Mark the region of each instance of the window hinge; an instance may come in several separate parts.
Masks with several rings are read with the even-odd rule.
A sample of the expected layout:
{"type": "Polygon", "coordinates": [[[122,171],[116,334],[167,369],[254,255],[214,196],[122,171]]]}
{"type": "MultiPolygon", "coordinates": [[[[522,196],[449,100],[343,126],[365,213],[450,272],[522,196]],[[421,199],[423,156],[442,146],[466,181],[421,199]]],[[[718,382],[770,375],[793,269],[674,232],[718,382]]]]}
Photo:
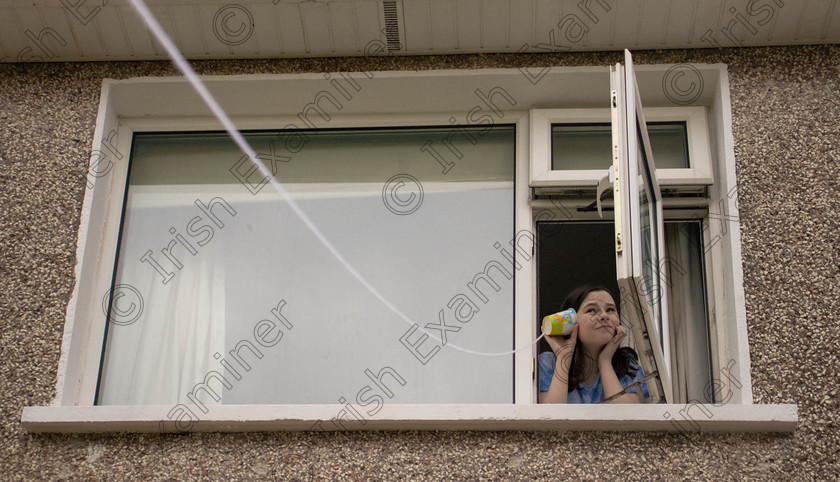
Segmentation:
{"type": "Polygon", "coordinates": [[[613,147],[612,152],[613,171],[611,174],[613,177],[614,221],[615,237],[615,249],[616,253],[623,253],[622,235],[623,231],[622,224],[622,216],[623,214],[621,206],[622,199],[621,186],[621,167],[619,139],[620,135],[618,128],[619,114],[619,110],[617,106],[617,90],[612,90],[611,95],[612,106],[611,110],[613,147]]]}
{"type": "Polygon", "coordinates": [[[536,378],[535,374],[536,370],[536,358],[534,357],[532,357],[532,380],[535,380],[536,378]]]}

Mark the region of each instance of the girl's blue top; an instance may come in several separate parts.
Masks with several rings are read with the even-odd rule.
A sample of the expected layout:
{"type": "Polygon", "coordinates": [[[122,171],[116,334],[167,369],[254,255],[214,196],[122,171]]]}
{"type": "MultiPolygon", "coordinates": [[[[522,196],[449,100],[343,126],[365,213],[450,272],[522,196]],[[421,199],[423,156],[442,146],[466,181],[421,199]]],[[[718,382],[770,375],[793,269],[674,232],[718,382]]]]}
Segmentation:
{"type": "MultiPolygon", "coordinates": [[[[604,392],[600,374],[592,385],[585,385],[581,383],[579,389],[568,392],[567,403],[600,403],[604,398],[604,392]]],[[[548,391],[553,377],[556,360],[556,356],[550,350],[539,354],[539,388],[543,393],[548,391]]],[[[645,376],[641,367],[636,363],[631,363],[631,365],[636,371],[635,376],[625,375],[619,379],[623,389],[643,379],[645,376]]],[[[645,382],[641,383],[643,398],[647,400],[650,396],[645,382]]],[[[638,393],[637,386],[628,390],[628,393],[638,393]]]]}

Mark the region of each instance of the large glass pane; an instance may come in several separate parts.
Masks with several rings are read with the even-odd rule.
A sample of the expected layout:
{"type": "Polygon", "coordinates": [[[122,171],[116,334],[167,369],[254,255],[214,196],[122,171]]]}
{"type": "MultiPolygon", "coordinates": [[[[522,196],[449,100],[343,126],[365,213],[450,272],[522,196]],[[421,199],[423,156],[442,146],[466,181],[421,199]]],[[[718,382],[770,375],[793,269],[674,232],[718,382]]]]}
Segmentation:
{"type": "Polygon", "coordinates": [[[663,333],[660,301],[661,295],[661,289],[660,256],[657,241],[659,237],[658,228],[660,222],[657,218],[658,212],[655,204],[656,199],[650,191],[652,181],[645,152],[643,148],[643,140],[639,134],[638,149],[638,170],[639,174],[638,185],[641,224],[640,229],[641,233],[642,281],[644,285],[643,290],[647,303],[647,309],[651,310],[654,322],[659,334],[663,333]]]}
{"type": "MultiPolygon", "coordinates": [[[[411,328],[344,268],[270,186],[259,187],[260,175],[225,134],[163,134],[135,136],[114,285],[129,286],[143,297],[142,315],[130,323],[109,323],[97,404],[229,404],[352,404],[369,414],[384,403],[513,403],[512,356],[481,357],[454,350],[429,338],[422,342],[419,330],[401,342],[411,328]],[[424,361],[406,347],[417,344],[424,361]]],[[[448,343],[487,353],[511,350],[513,343],[513,264],[494,246],[508,246],[513,237],[514,126],[475,128],[464,127],[252,133],[245,136],[304,211],[349,263],[396,308],[421,325],[445,326],[448,343]]],[[[429,333],[441,339],[442,330],[427,328],[429,333]]],[[[128,299],[113,302],[118,312],[128,299]]]]}
{"type": "MultiPolygon", "coordinates": [[[[611,124],[552,124],[552,170],[563,170],[607,169],[612,165],[611,150],[611,124]]],[[[690,168],[687,144],[686,122],[649,122],[647,125],[651,147],[655,157],[657,168],[690,168]]]]}

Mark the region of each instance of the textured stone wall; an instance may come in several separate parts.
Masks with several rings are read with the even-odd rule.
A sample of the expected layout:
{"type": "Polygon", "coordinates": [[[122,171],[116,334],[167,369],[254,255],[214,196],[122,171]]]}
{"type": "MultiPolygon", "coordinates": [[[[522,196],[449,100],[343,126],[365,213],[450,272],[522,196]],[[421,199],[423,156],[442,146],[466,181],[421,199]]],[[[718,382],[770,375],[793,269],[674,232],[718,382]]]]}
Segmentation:
{"type": "MultiPolygon", "coordinates": [[[[751,49],[635,52],[635,63],[723,62],[729,65],[740,199],[745,287],[755,403],[798,403],[801,424],[795,434],[719,435],[648,433],[399,432],[61,436],[26,434],[19,422],[23,406],[49,404],[53,397],[64,318],[74,279],[75,249],[84,185],[102,78],[176,75],[168,63],[113,63],[0,65],[0,388],[0,477],[27,478],[240,478],[271,477],[311,479],[412,478],[521,479],[567,477],[613,478],[835,478],[840,471],[840,441],[837,380],[840,369],[840,181],[840,46],[751,49]]],[[[198,62],[194,65],[202,74],[226,74],[509,67],[555,65],[608,65],[621,59],[617,53],[488,55],[198,62]]]]}

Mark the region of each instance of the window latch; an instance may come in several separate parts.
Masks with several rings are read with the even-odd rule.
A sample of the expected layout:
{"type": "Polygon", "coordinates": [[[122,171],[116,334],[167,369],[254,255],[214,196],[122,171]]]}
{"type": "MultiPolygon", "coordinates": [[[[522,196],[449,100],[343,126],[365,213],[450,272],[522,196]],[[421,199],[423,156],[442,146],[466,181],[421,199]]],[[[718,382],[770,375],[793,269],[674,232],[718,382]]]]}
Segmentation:
{"type": "Polygon", "coordinates": [[[597,209],[599,217],[603,218],[602,209],[602,193],[608,189],[612,188],[613,184],[614,172],[614,166],[610,166],[608,171],[599,181],[596,190],[596,201],[597,209]]]}

